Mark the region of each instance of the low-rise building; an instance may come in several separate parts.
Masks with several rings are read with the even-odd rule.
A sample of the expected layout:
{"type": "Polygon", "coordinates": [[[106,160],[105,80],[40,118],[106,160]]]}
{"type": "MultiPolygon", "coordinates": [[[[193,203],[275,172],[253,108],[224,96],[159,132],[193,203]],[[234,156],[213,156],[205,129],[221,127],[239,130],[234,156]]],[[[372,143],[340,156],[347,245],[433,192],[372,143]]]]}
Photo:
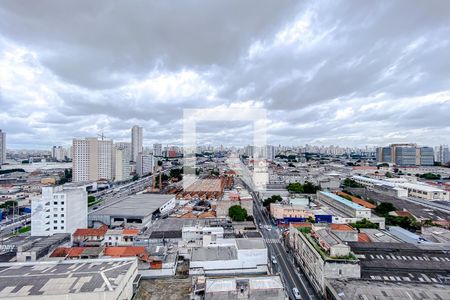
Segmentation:
{"type": "Polygon", "coordinates": [[[245,238],[243,239],[223,239],[202,247],[192,249],[190,264],[189,274],[194,275],[216,275],[239,274],[267,274],[267,263],[268,255],[267,248],[262,238],[245,238]]]}
{"type": "Polygon", "coordinates": [[[99,246],[104,242],[105,235],[108,230],[108,226],[104,225],[98,228],[78,228],[72,235],[72,243],[74,246],[78,246],[82,247],[87,246],[99,246]]]}
{"type": "Polygon", "coordinates": [[[303,270],[308,277],[312,285],[319,295],[325,295],[326,279],[351,278],[360,278],[361,272],[359,261],[350,250],[350,246],[346,245],[326,227],[313,225],[311,229],[306,227],[301,227],[297,228],[291,224],[289,231],[289,240],[296,262],[303,270]]]}
{"type": "Polygon", "coordinates": [[[241,299],[258,300],[262,299],[267,300],[279,300],[288,299],[284,290],[280,276],[267,276],[245,277],[215,278],[207,278],[200,276],[193,279],[192,299],[197,300],[228,300],[241,299]]]}
{"type": "Polygon", "coordinates": [[[105,232],[104,238],[102,242],[103,245],[112,246],[133,246],[134,242],[140,231],[139,229],[110,229],[105,232]]]}
{"type": "Polygon", "coordinates": [[[352,179],[361,184],[370,188],[374,189],[378,189],[382,188],[391,190],[395,192],[394,194],[399,197],[410,197],[417,198],[425,200],[443,200],[447,201],[450,200],[450,192],[439,188],[438,187],[422,183],[413,183],[402,180],[403,181],[381,180],[368,177],[360,176],[352,176],[352,179]]]}

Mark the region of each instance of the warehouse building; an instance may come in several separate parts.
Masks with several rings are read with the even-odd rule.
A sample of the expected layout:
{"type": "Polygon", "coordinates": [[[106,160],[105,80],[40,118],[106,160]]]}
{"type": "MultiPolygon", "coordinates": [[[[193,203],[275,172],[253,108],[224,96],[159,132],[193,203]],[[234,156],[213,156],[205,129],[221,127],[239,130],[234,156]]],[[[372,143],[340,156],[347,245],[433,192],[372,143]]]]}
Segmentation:
{"type": "Polygon", "coordinates": [[[361,176],[352,176],[352,179],[361,184],[365,186],[377,189],[380,187],[383,187],[393,191],[395,191],[396,196],[401,197],[410,197],[417,198],[425,200],[450,200],[450,192],[441,189],[430,185],[419,183],[415,183],[405,182],[401,181],[397,182],[382,180],[361,176]]]}
{"type": "Polygon", "coordinates": [[[175,197],[172,195],[148,194],[138,194],[136,195],[128,196],[118,201],[94,211],[88,215],[89,227],[93,227],[97,224],[104,224],[109,226],[113,225],[114,222],[123,223],[125,227],[131,226],[138,227],[143,227],[153,219],[172,210],[176,205],[175,197]]]}
{"type": "Polygon", "coordinates": [[[225,239],[214,241],[215,245],[211,244],[207,246],[192,249],[192,254],[189,273],[191,275],[220,275],[243,274],[267,274],[267,268],[268,250],[262,238],[246,238],[244,239],[225,239]]]}

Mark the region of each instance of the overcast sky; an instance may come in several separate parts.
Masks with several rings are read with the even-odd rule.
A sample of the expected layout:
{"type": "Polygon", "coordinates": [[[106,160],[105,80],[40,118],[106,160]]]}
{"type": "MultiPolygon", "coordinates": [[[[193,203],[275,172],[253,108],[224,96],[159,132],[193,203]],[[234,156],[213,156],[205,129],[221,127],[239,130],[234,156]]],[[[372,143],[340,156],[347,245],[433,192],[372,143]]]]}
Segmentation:
{"type": "MultiPolygon", "coordinates": [[[[117,141],[129,141],[131,125],[138,124],[144,127],[145,145],[155,142],[182,143],[183,108],[263,108],[267,109],[268,143],[291,145],[315,144],[351,146],[382,145],[394,142],[415,142],[431,146],[450,142],[450,1],[397,1],[393,0],[377,1],[224,1],[43,1],[1,0],[0,5],[0,129],[7,132],[8,148],[44,149],[54,145],[68,145],[73,137],[95,136],[101,132],[117,141]]],[[[199,141],[223,144],[250,144],[252,122],[212,122],[199,125],[199,141]]]]}

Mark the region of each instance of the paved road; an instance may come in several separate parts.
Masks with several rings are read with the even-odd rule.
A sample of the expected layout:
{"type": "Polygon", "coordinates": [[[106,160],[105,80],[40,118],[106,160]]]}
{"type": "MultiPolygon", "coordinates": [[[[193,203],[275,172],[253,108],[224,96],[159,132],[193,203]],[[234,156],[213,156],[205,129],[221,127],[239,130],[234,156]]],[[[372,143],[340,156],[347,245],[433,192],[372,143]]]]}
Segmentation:
{"type": "Polygon", "coordinates": [[[279,229],[273,226],[268,214],[262,206],[261,201],[258,199],[256,194],[252,192],[254,203],[254,213],[255,221],[259,224],[262,235],[266,242],[269,252],[269,257],[274,273],[280,273],[290,298],[294,300],[292,290],[295,286],[299,291],[303,299],[319,299],[315,294],[313,289],[302,272],[295,267],[292,255],[288,254],[286,248],[281,239],[281,233],[279,229]],[[277,264],[272,263],[272,255],[276,258],[277,264]]]}

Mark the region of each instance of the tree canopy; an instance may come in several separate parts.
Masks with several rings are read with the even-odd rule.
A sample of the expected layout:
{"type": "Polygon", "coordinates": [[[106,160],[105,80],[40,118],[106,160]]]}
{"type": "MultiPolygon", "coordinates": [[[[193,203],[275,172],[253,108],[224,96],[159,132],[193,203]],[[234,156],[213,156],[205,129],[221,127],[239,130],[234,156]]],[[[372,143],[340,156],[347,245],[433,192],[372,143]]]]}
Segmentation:
{"type": "Polygon", "coordinates": [[[321,188],[319,185],[314,185],[313,183],[306,181],[305,184],[296,183],[292,183],[287,186],[287,190],[292,193],[298,193],[313,194],[317,192],[317,191],[322,189],[321,188]]]}
{"type": "Polygon", "coordinates": [[[343,182],[343,186],[348,187],[355,188],[359,188],[364,187],[364,186],[358,183],[354,180],[350,178],[346,178],[343,182]]]}
{"type": "Polygon", "coordinates": [[[279,195],[274,195],[268,198],[263,201],[263,206],[265,207],[269,207],[270,205],[270,203],[274,203],[282,201],[282,197],[279,195]]]}
{"type": "Polygon", "coordinates": [[[239,205],[234,205],[230,207],[228,213],[229,217],[234,221],[245,221],[247,218],[247,211],[239,205]]]}
{"type": "Polygon", "coordinates": [[[389,212],[397,210],[395,206],[391,203],[385,202],[381,202],[374,210],[374,211],[377,215],[385,217],[387,216],[389,212]]]}

